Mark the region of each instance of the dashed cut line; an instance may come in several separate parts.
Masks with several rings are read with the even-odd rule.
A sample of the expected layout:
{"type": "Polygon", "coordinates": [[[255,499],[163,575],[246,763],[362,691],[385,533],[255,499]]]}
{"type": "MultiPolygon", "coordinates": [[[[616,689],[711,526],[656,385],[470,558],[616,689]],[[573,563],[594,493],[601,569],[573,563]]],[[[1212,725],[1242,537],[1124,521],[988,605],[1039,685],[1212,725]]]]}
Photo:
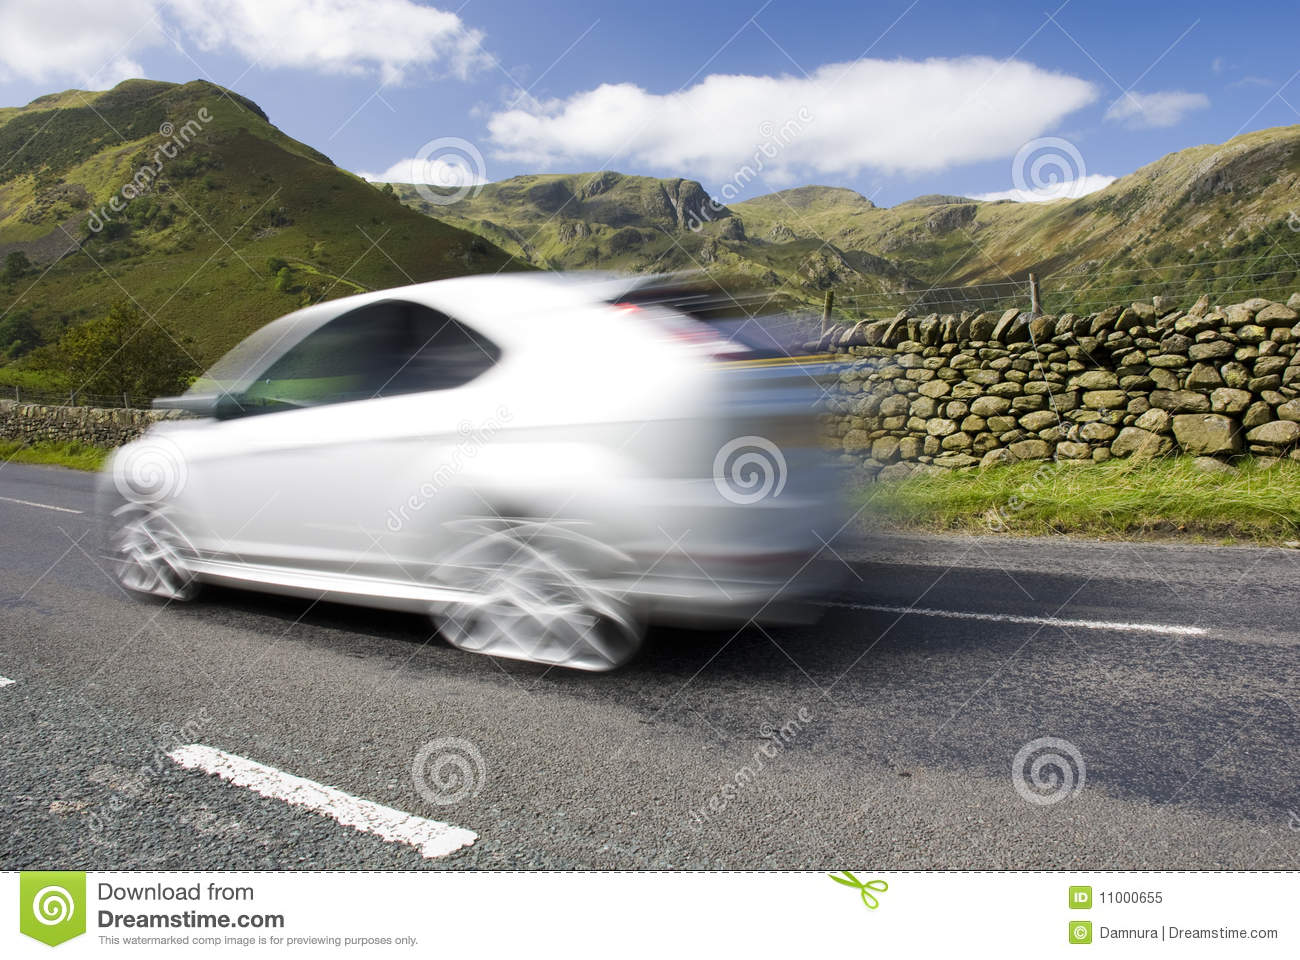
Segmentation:
{"type": "Polygon", "coordinates": [[[475,833],[446,823],[417,816],[350,795],[342,791],[206,745],[192,744],[176,748],[167,755],[185,769],[196,769],[217,776],[233,785],[245,787],[262,796],[302,807],[335,820],[341,824],[388,840],[412,845],[426,858],[438,858],[473,844],[478,838],[475,833]]]}
{"type": "Polygon", "coordinates": [[[1159,624],[1088,620],[1083,620],[972,612],[924,608],[839,602],[829,601],[826,606],[888,613],[1000,622],[1060,627],[1070,629],[1084,629],[1150,633],[1180,636],[1202,636],[1208,631],[1201,627],[1159,624]]]}
{"type": "Polygon", "coordinates": [[[57,506],[23,499],[4,496],[0,496],[0,501],[29,506],[54,511],[72,514],[84,514],[82,510],[57,506]]]}

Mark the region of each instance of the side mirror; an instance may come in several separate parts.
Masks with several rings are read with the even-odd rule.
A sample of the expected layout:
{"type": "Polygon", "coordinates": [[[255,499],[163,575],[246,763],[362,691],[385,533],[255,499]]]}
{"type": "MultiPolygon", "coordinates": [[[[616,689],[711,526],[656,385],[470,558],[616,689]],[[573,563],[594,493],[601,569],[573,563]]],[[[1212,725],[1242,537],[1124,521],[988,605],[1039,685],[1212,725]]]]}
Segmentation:
{"type": "Polygon", "coordinates": [[[154,410],[180,410],[205,418],[229,419],[240,415],[243,411],[235,397],[227,392],[207,394],[187,394],[175,397],[153,399],[152,406],[154,410]]]}

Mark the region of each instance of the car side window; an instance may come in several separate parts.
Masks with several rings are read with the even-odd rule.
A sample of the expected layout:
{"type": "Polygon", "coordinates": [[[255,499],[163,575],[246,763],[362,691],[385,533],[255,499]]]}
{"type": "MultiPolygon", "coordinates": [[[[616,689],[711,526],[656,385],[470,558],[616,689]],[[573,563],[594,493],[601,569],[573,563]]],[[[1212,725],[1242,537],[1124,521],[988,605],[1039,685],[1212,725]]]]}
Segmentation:
{"type": "Polygon", "coordinates": [[[429,307],[404,301],[378,301],[334,318],[276,360],[254,381],[238,400],[247,413],[268,412],[457,387],[477,377],[495,364],[500,352],[495,345],[463,324],[429,307]]]}

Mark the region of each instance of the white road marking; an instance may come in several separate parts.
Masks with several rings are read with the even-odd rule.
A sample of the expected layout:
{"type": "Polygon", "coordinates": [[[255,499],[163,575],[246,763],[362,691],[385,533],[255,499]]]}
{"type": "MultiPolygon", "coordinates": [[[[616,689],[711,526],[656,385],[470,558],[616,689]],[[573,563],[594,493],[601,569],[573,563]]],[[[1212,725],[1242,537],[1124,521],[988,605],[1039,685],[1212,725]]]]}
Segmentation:
{"type": "Polygon", "coordinates": [[[182,767],[202,770],[238,786],[246,787],[264,797],[281,800],[329,817],[346,826],[377,835],[386,840],[405,843],[416,847],[425,858],[443,857],[478,840],[476,833],[449,824],[416,816],[347,794],[335,788],[287,773],[266,765],[201,744],[190,744],[173,749],[168,756],[182,767]]]}
{"type": "Polygon", "coordinates": [[[3,687],[14,684],[16,681],[13,680],[6,677],[0,676],[0,687],[3,687]]]}
{"type": "Polygon", "coordinates": [[[0,501],[8,502],[60,512],[75,514],[81,514],[85,511],[16,498],[0,496],[0,501]]]}
{"type": "Polygon", "coordinates": [[[1187,626],[1108,621],[1063,619],[1052,617],[1037,617],[908,607],[837,602],[825,602],[827,606],[889,613],[1013,623],[1069,628],[1151,633],[1182,636],[1199,636],[1207,633],[1206,628],[1187,626]]]}

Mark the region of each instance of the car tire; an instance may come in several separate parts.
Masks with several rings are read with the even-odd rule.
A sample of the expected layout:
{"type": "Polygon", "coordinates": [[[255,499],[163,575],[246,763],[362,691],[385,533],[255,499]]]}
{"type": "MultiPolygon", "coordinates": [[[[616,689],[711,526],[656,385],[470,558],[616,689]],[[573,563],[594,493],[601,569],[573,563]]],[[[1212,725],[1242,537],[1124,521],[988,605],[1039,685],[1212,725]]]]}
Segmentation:
{"type": "Polygon", "coordinates": [[[441,634],[456,648],[477,653],[587,671],[608,671],[624,665],[640,651],[644,634],[644,618],[622,592],[611,585],[610,573],[624,557],[581,532],[581,526],[570,522],[494,517],[458,521],[452,525],[462,545],[436,567],[435,580],[465,593],[467,600],[440,603],[432,612],[441,634]]]}
{"type": "Polygon", "coordinates": [[[188,539],[161,509],[152,505],[129,502],[120,506],[109,515],[106,533],[106,549],[117,582],[125,589],[136,595],[180,602],[192,600],[198,595],[200,585],[188,568],[186,558],[195,554],[188,539]]]}

